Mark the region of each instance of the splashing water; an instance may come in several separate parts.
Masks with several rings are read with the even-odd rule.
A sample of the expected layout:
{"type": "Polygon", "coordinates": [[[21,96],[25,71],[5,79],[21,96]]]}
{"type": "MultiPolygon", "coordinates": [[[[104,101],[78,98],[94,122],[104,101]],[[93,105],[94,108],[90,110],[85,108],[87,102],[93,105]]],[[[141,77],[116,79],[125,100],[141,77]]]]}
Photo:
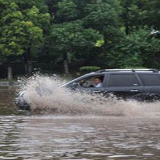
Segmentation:
{"type": "Polygon", "coordinates": [[[74,92],[60,86],[66,82],[55,75],[52,76],[35,75],[27,79],[20,80],[20,84],[18,92],[25,92],[24,98],[29,104],[32,112],[37,114],[48,114],[83,115],[87,114],[88,115],[92,115],[107,116],[105,115],[114,116],[151,116],[149,117],[156,116],[160,116],[160,102],[150,103],[131,101],[117,100],[116,97],[111,96],[108,98],[106,98],[101,95],[92,95],[85,93],[74,92]]]}

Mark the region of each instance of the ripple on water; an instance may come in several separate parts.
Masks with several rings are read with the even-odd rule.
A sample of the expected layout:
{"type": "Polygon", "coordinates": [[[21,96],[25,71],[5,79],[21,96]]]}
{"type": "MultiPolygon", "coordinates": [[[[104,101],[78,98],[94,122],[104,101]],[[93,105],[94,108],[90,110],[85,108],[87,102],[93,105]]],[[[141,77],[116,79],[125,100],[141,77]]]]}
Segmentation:
{"type": "Polygon", "coordinates": [[[105,117],[83,116],[79,117],[73,116],[66,117],[60,116],[55,117],[49,116],[18,116],[8,117],[2,116],[0,119],[0,159],[13,159],[20,160],[24,159],[27,160],[31,159],[33,160],[40,159],[38,160],[67,159],[87,159],[85,160],[94,159],[107,159],[111,160],[115,159],[138,160],[145,159],[152,160],[159,160],[160,136],[159,132],[160,130],[160,119],[156,118],[142,119],[144,118],[114,117],[105,117]]]}

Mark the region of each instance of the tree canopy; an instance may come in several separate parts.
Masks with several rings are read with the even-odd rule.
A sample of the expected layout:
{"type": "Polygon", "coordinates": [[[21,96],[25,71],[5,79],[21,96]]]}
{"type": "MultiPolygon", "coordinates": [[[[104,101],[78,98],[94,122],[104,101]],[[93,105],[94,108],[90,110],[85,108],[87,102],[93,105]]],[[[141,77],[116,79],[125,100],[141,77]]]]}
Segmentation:
{"type": "Polygon", "coordinates": [[[14,65],[18,63],[24,64],[25,73],[30,75],[34,68],[37,68],[43,72],[52,73],[64,73],[66,74],[79,72],[81,67],[93,66],[93,68],[116,68],[137,67],[160,68],[160,17],[160,12],[159,10],[160,4],[159,0],[105,0],[27,0],[0,0],[0,57],[1,65],[7,66],[15,70],[14,65]]]}

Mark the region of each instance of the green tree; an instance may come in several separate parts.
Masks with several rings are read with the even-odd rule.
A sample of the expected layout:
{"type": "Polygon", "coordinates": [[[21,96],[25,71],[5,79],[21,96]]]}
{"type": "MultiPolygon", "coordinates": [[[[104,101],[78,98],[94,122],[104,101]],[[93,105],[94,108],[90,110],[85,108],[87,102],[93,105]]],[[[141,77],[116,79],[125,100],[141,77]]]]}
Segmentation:
{"type": "Polygon", "coordinates": [[[64,64],[64,68],[65,74],[68,74],[69,72],[68,64],[73,56],[75,56],[79,54],[83,57],[84,56],[83,53],[87,53],[88,50],[89,52],[92,48],[96,47],[97,41],[103,39],[103,36],[96,31],[92,29],[85,29],[83,26],[81,21],[76,21],[74,22],[66,22],[61,24],[57,24],[53,25],[51,29],[51,33],[49,41],[53,43],[55,45],[48,45],[52,48],[49,49],[51,50],[58,53],[58,56],[63,60],[64,64]]]}
{"type": "Polygon", "coordinates": [[[125,0],[120,0],[121,6],[122,6],[122,10],[121,19],[123,23],[125,28],[126,34],[129,34],[133,29],[137,28],[137,29],[142,26],[146,25],[146,21],[148,14],[148,12],[146,8],[145,7],[146,4],[148,4],[148,0],[129,0],[131,1],[125,0]]]}
{"type": "MultiPolygon", "coordinates": [[[[50,47],[49,52],[55,54],[55,52],[60,55],[65,55],[64,57],[68,57],[69,54],[72,59],[79,63],[81,61],[83,66],[88,65],[96,65],[96,63],[103,65],[98,58],[102,51],[105,51],[105,54],[107,54],[108,48],[118,42],[121,35],[120,24],[118,16],[121,12],[121,8],[119,2],[116,0],[90,0],[86,1],[84,0],[80,1],[76,0],[71,0],[55,1],[50,0],[46,1],[50,4],[50,11],[53,18],[51,32],[52,38],[48,40],[50,41],[49,47],[50,47]],[[59,36],[59,30],[61,30],[61,36],[59,36]],[[55,45],[51,46],[51,41],[55,45]],[[63,48],[60,52],[60,49],[63,45],[63,48]],[[58,37],[59,41],[55,38],[58,37]],[[56,48],[56,50],[52,48],[56,48]]],[[[63,59],[69,59],[65,58],[63,59]]]]}
{"type": "Polygon", "coordinates": [[[18,27],[22,18],[23,18],[22,14],[19,10],[18,12],[18,7],[14,2],[10,3],[1,0],[0,3],[0,8],[4,7],[0,11],[0,26],[1,24],[0,33],[0,51],[1,57],[3,57],[7,60],[8,64],[8,78],[11,79],[13,78],[11,64],[11,60],[13,56],[23,55],[24,51],[20,43],[21,43],[20,39],[16,37],[18,36],[17,32],[19,31],[19,27],[18,27]]]}
{"type": "Polygon", "coordinates": [[[159,68],[160,66],[159,62],[160,58],[160,39],[157,39],[153,37],[151,39],[150,36],[151,30],[145,27],[146,28],[140,28],[138,31],[136,30],[133,31],[123,39],[122,40],[115,48],[110,54],[108,54],[109,63],[110,67],[126,68],[127,67],[140,67],[159,68]]]}
{"type": "Polygon", "coordinates": [[[34,57],[41,53],[41,49],[44,42],[45,35],[48,31],[49,30],[50,18],[50,14],[49,16],[47,5],[46,5],[44,0],[36,0],[26,1],[16,0],[17,4],[19,5],[19,9],[20,9],[23,15],[23,20],[26,25],[28,25],[28,28],[24,28],[25,36],[26,37],[24,37],[26,41],[22,44],[24,44],[23,47],[24,51],[25,51],[23,55],[25,64],[25,67],[26,73],[30,74],[32,71],[32,57],[34,57]]]}
{"type": "MultiPolygon", "coordinates": [[[[44,23],[49,23],[49,18],[50,18],[49,14],[44,13],[40,13],[39,9],[35,6],[33,6],[30,8],[25,9],[19,8],[23,6],[19,6],[18,0],[12,0],[8,2],[1,0],[0,3],[0,8],[4,8],[0,10],[0,26],[1,24],[0,33],[0,51],[2,56],[6,57],[7,60],[9,65],[8,70],[8,78],[12,79],[12,72],[10,60],[15,56],[22,55],[25,57],[26,67],[27,72],[31,72],[31,67],[30,63],[28,63],[29,58],[30,60],[31,50],[32,50],[38,47],[42,43],[43,39],[43,31],[42,27],[44,23]]],[[[28,4],[30,4],[29,1],[28,4]]]]}
{"type": "Polygon", "coordinates": [[[145,11],[146,9],[147,15],[145,23],[150,27],[154,27],[155,29],[159,29],[160,31],[160,20],[159,22],[160,16],[160,9],[159,11],[160,5],[160,1],[158,0],[151,0],[153,1],[148,0],[148,1],[149,2],[145,3],[144,8],[145,11]]]}

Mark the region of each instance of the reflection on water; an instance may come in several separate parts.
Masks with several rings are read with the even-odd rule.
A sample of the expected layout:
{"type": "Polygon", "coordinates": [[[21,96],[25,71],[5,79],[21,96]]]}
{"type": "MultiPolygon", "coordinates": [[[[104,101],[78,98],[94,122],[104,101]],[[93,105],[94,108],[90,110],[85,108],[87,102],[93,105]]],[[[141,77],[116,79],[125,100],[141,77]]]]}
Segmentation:
{"type": "Polygon", "coordinates": [[[15,159],[19,160],[23,159],[30,160],[44,160],[53,159],[57,160],[68,159],[84,159],[88,160],[92,159],[99,160],[106,159],[111,160],[115,159],[130,160],[149,159],[153,159],[158,160],[160,156],[160,124],[159,126],[160,120],[158,119],[145,119],[137,118],[115,117],[71,117],[45,116],[37,117],[39,116],[31,117],[18,117],[13,116],[9,117],[0,117],[0,159],[15,159]]]}
{"type": "Polygon", "coordinates": [[[14,90],[12,86],[12,88],[4,87],[2,88],[1,86],[0,91],[0,115],[4,115],[17,114],[18,110],[17,112],[17,109],[14,105],[14,98],[15,90],[14,90]]]}
{"type": "MultiPolygon", "coordinates": [[[[126,115],[116,116],[97,116],[93,115],[69,116],[64,115],[58,116],[53,115],[47,116],[34,116],[18,115],[20,114],[14,106],[13,103],[14,91],[11,89],[4,90],[0,90],[0,160],[51,160],[66,160],[64,159],[73,160],[112,160],[140,160],[144,159],[151,160],[159,160],[160,156],[160,119],[157,107],[159,105],[154,106],[154,112],[152,112],[152,116],[148,116],[148,114],[133,114],[125,116],[126,115]]],[[[143,111],[152,111],[147,109],[152,107],[152,104],[146,104],[147,110],[143,111]]]]}

